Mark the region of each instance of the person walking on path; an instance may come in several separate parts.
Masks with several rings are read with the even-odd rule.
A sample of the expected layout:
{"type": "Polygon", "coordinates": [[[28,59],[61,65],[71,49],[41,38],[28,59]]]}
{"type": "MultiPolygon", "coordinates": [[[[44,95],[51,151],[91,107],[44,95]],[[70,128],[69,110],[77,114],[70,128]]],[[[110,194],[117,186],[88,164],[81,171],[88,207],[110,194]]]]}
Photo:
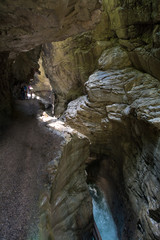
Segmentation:
{"type": "Polygon", "coordinates": [[[24,88],[25,87],[21,86],[21,99],[24,100],[25,100],[25,93],[24,88]]]}
{"type": "Polygon", "coordinates": [[[29,98],[27,96],[27,86],[25,84],[24,87],[25,99],[29,98]]]}

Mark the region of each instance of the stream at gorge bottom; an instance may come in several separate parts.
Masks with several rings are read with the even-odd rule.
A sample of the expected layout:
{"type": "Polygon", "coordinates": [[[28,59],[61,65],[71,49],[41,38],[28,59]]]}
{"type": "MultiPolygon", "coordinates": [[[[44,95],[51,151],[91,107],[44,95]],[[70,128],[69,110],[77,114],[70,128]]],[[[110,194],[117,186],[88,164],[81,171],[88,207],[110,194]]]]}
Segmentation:
{"type": "Polygon", "coordinates": [[[106,200],[102,191],[94,184],[89,184],[89,188],[90,194],[92,198],[93,208],[93,213],[94,219],[98,228],[99,232],[101,236],[102,240],[119,240],[117,233],[116,225],[115,225],[111,212],[109,208],[106,200]]]}

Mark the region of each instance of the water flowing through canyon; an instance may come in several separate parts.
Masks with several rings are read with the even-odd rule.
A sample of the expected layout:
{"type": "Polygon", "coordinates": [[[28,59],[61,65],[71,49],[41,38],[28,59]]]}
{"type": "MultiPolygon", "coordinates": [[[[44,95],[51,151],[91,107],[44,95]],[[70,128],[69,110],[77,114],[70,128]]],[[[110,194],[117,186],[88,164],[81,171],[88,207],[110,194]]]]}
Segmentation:
{"type": "Polygon", "coordinates": [[[108,205],[103,194],[103,193],[96,185],[92,184],[93,185],[89,185],[89,190],[92,197],[93,209],[93,213],[95,221],[101,236],[102,240],[119,240],[117,233],[116,225],[115,224],[108,205]]]}

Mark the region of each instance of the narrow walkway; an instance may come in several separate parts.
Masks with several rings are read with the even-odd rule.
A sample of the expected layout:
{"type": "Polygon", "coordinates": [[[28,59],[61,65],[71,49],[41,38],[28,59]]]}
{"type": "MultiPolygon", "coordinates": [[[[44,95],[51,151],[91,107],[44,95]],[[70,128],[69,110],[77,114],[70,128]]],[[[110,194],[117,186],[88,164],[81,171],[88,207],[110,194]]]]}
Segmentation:
{"type": "Polygon", "coordinates": [[[0,240],[35,240],[39,239],[38,233],[39,215],[39,197],[44,189],[44,184],[47,184],[47,173],[45,167],[47,162],[51,161],[58,151],[61,140],[61,138],[56,135],[51,134],[47,128],[44,125],[40,124],[36,118],[39,108],[39,103],[35,100],[17,101],[17,108],[15,112],[15,117],[11,124],[3,136],[0,136],[0,211],[0,240]]]}

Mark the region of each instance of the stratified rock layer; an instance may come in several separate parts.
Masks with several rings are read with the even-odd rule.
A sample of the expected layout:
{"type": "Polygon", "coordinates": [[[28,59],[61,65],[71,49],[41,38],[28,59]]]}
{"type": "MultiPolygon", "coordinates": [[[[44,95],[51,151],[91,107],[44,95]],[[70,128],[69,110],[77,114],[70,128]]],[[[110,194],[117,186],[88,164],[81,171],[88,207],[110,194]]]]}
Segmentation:
{"type": "MultiPolygon", "coordinates": [[[[105,174],[111,174],[114,180],[120,188],[124,186],[123,190],[129,197],[129,202],[136,220],[132,222],[132,231],[128,239],[156,239],[160,237],[160,231],[158,222],[149,214],[149,210],[154,211],[158,214],[160,194],[159,190],[160,188],[159,175],[160,177],[159,149],[160,137],[159,133],[160,125],[160,82],[148,74],[143,73],[133,68],[126,52],[119,46],[104,51],[99,61],[99,70],[95,71],[89,78],[85,85],[86,86],[87,96],[80,97],[76,100],[69,103],[67,111],[65,113],[67,123],[84,134],[90,139],[92,144],[91,149],[92,153],[104,155],[108,156],[114,160],[110,163],[114,166],[110,168],[110,172],[105,174]],[[123,179],[120,183],[118,179],[123,179]],[[121,58],[119,62],[119,55],[121,58]]],[[[124,232],[122,237],[126,237],[124,232]]]]}
{"type": "MultiPolygon", "coordinates": [[[[67,122],[91,139],[91,153],[98,155],[107,155],[105,168],[106,174],[111,175],[117,185],[118,192],[123,196],[126,205],[129,198],[129,209],[133,216],[128,216],[128,227],[121,232],[124,238],[133,239],[159,239],[159,136],[160,108],[159,95],[160,63],[160,29],[159,25],[160,19],[160,2],[153,0],[123,0],[102,0],[104,9],[101,21],[96,30],[90,33],[68,39],[62,42],[50,43],[43,46],[43,63],[45,70],[44,77],[48,77],[56,94],[56,112],[59,116],[64,110],[68,102],[85,93],[84,84],[90,74],[97,68],[99,69],[89,78],[86,84],[87,96],[80,97],[74,102],[70,103],[66,114],[67,122]],[[105,50],[98,63],[98,58],[103,50],[105,50]],[[123,50],[120,46],[124,47],[127,51],[123,50]]],[[[95,0],[75,1],[71,0],[61,1],[9,1],[0,2],[0,35],[0,49],[1,53],[0,68],[1,77],[0,82],[1,91],[0,96],[1,103],[0,112],[0,124],[6,122],[5,115],[11,113],[12,98],[14,85],[26,82],[32,77],[37,67],[39,53],[33,50],[28,53],[24,53],[40,44],[52,41],[58,41],[90,29],[99,21],[99,2],[95,0]],[[18,52],[24,52],[18,56],[18,52]]],[[[61,230],[70,227],[68,223],[75,227],[72,233],[68,230],[69,238],[80,236],[75,236],[76,229],[82,226],[79,219],[74,226],[76,220],[71,221],[66,218],[67,225],[63,224],[63,220],[69,212],[64,216],[60,208],[65,209],[62,200],[56,209],[55,204],[59,191],[53,193],[52,200],[52,207],[42,220],[43,231],[48,230],[44,238],[55,231],[56,235],[62,236],[61,230]],[[44,223],[46,218],[59,211],[61,216],[57,220],[44,223]]],[[[55,174],[55,182],[61,182],[61,175],[55,174]]],[[[73,144],[74,150],[81,155],[81,144],[78,150],[73,144]]],[[[71,140],[64,149],[70,149],[71,140]]],[[[67,194],[70,187],[66,181],[67,194]]],[[[57,172],[61,171],[61,164],[59,164],[57,172]]],[[[66,158],[66,162],[73,160],[71,155],[71,159],[66,158]]],[[[77,138],[73,137],[78,147],[77,138]]],[[[63,156],[61,163],[65,157],[65,152],[63,156]]],[[[66,173],[70,170],[66,167],[66,173]]],[[[62,188],[62,197],[64,193],[62,188]]]]}
{"type": "Polygon", "coordinates": [[[105,45],[101,47],[97,50],[97,45],[93,40],[91,34],[87,33],[80,36],[69,38],[64,41],[60,42],[55,42],[44,45],[42,49],[42,54],[43,64],[45,72],[49,79],[54,91],[56,95],[55,114],[59,116],[65,110],[67,105],[70,101],[75,99],[83,94],[84,90],[84,84],[87,80],[88,76],[94,71],[97,64],[97,60],[99,56],[105,45]]]}
{"type": "MultiPolygon", "coordinates": [[[[68,103],[70,101],[85,93],[84,88],[84,83],[92,72],[97,68],[97,61],[103,50],[109,47],[114,46],[115,42],[119,43],[121,46],[125,47],[129,54],[129,57],[132,63],[137,69],[148,73],[160,80],[159,66],[160,68],[160,43],[159,36],[160,32],[159,23],[159,3],[152,0],[138,2],[134,0],[129,1],[123,1],[112,0],[114,1],[103,0],[102,3],[103,7],[100,22],[95,29],[86,34],[75,37],[69,38],[65,41],[44,45],[43,50],[43,56],[44,68],[51,82],[53,88],[57,97],[56,101],[55,110],[56,115],[60,115],[65,110],[68,103]]],[[[119,56],[119,61],[121,61],[121,56],[119,56]]]]}
{"type": "Polygon", "coordinates": [[[160,74],[158,70],[160,63],[160,40],[159,36],[160,32],[159,24],[160,18],[160,5],[159,1],[149,0],[138,1],[134,0],[128,1],[127,0],[123,1],[116,0],[110,1],[108,0],[104,0],[104,7],[108,14],[110,21],[110,26],[111,30],[115,31],[120,43],[127,48],[130,53],[130,57],[135,67],[140,70],[147,72],[156,78],[160,79],[160,74]]]}
{"type": "Polygon", "coordinates": [[[40,118],[47,122],[47,127],[56,134],[60,135],[63,140],[61,144],[61,149],[58,156],[51,161],[48,165],[48,170],[50,178],[51,183],[51,187],[50,191],[43,196],[42,201],[41,210],[42,208],[41,221],[41,237],[43,240],[48,239],[52,239],[61,240],[59,239],[74,240],[87,239],[91,237],[92,233],[93,216],[92,215],[92,206],[91,199],[89,195],[87,186],[86,182],[85,171],[85,163],[89,155],[89,143],[88,139],[79,133],[69,127],[65,126],[63,122],[59,121],[55,121],[52,117],[45,117],[40,118]]]}

